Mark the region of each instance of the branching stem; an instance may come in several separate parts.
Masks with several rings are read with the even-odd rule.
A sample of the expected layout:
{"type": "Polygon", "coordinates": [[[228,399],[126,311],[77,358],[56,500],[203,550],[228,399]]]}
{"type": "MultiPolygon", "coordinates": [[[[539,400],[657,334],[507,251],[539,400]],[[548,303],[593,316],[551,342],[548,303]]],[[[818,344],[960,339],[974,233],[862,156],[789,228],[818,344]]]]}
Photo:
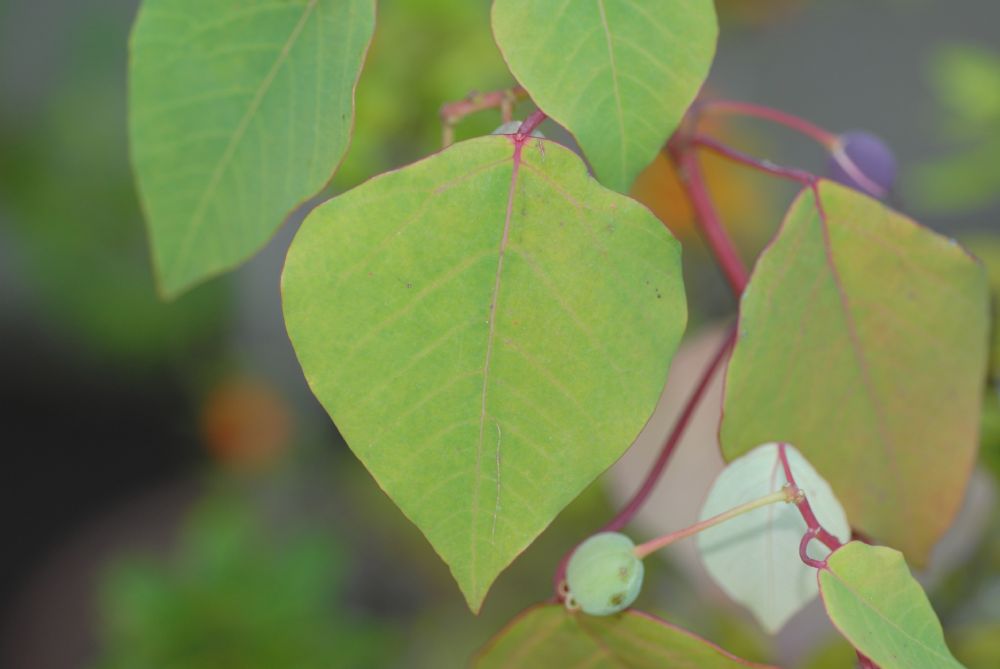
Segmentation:
{"type": "MultiPolygon", "coordinates": [[[[800,544],[800,557],[804,563],[817,568],[826,568],[826,562],[815,560],[809,557],[807,551],[809,543],[814,539],[821,541],[830,551],[834,551],[841,547],[841,542],[821,525],[816,517],[806,496],[802,494],[794,501],[808,529],[800,544]]],[[[778,447],[778,457],[786,479],[790,485],[798,489],[789,464],[786,452],[786,444],[780,443],[778,447]]]]}
{"type": "Polygon", "coordinates": [[[527,92],[519,84],[510,88],[483,93],[471,93],[464,99],[448,103],[442,106],[439,112],[442,124],[442,143],[445,148],[451,145],[454,141],[454,127],[466,117],[477,112],[490,109],[500,109],[503,122],[508,122],[512,120],[513,108],[517,101],[528,98],[527,92]]]}

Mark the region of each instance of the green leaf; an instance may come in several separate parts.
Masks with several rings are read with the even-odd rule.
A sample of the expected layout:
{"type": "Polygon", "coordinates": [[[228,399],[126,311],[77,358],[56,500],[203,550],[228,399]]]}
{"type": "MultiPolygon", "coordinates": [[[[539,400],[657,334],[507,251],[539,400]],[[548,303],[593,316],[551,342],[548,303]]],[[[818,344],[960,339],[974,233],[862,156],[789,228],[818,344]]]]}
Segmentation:
{"type": "Polygon", "coordinates": [[[654,159],[703,85],[714,57],[718,28],[712,0],[596,0],[592,2],[537,0],[494,0],[492,19],[494,35],[514,75],[544,112],[573,133],[601,181],[615,190],[626,192],[641,170],[654,159]]]}
{"type": "Polygon", "coordinates": [[[761,255],[740,306],[740,335],[728,371],[721,436],[725,458],[732,459],[766,441],[792,442],[832,486],[854,527],[877,540],[900,547],[914,563],[921,565],[958,510],[976,455],[981,395],[986,360],[989,305],[985,274],[981,266],[953,241],[937,235],[854,190],[823,181],[818,188],[825,220],[812,192],[806,188],[793,205],[774,243],[761,255]]]}
{"type": "MultiPolygon", "coordinates": [[[[697,537],[698,548],[709,574],[730,597],[748,607],[764,629],[773,634],[782,628],[791,618],[817,595],[815,569],[803,563],[799,556],[799,543],[808,529],[797,508],[790,504],[773,504],[742,515],[700,533],[697,537]]],[[[718,476],[709,493],[698,520],[704,520],[779,490],[787,483],[775,444],[765,444],[734,460],[718,476]]],[[[795,448],[786,445],[786,457],[798,487],[806,493],[813,510],[822,526],[843,541],[850,540],[851,530],[843,510],[827,483],[795,448]]]]}
{"type": "Polygon", "coordinates": [[[570,614],[561,605],[538,605],[523,612],[495,636],[480,652],[472,664],[477,669],[551,669],[555,667],[587,667],[591,669],[616,669],[623,666],[632,669],[661,669],[665,667],[680,669],[722,669],[734,667],[767,667],[734,656],[691,633],[633,609],[614,616],[595,617],[580,613],[570,614]]]}
{"type": "Polygon", "coordinates": [[[912,577],[900,552],[884,547],[869,546],[860,542],[851,542],[833,553],[826,568],[818,572],[819,587],[829,617],[842,634],[859,650],[883,669],[939,669],[963,667],[951,654],[945,642],[941,626],[922,588],[912,577]]]}
{"type": "Polygon", "coordinates": [[[583,488],[622,454],[646,422],[657,400],[687,317],[678,244],[647,209],[596,184],[576,155],[557,144],[533,138],[516,157],[511,136],[491,136],[463,142],[421,162],[374,179],[317,209],[305,222],[290,249],[283,277],[284,311],[289,334],[310,385],[350,445],[389,496],[424,533],[450,567],[471,608],[478,610],[491,582],[583,488]]]}
{"type": "Polygon", "coordinates": [[[236,266],[262,247],[293,208],[324,187],[347,148],[353,117],[353,92],[374,26],[373,0],[245,0],[144,0],[132,33],[129,90],[131,154],[149,229],[154,262],[162,295],[173,297],[198,282],[236,266]]]}

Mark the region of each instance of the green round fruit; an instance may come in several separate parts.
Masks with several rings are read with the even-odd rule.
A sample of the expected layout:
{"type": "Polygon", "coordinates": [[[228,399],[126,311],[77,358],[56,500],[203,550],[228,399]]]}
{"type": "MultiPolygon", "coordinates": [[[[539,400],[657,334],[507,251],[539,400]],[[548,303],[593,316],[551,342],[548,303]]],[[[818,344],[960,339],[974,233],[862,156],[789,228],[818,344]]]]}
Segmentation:
{"type": "Polygon", "coordinates": [[[633,554],[635,546],[631,539],[621,533],[605,532],[591,536],[576,549],[567,565],[566,580],[568,593],[567,604],[573,607],[577,607],[587,614],[598,616],[609,615],[622,611],[633,603],[641,589],[644,573],[643,562],[633,554]]]}

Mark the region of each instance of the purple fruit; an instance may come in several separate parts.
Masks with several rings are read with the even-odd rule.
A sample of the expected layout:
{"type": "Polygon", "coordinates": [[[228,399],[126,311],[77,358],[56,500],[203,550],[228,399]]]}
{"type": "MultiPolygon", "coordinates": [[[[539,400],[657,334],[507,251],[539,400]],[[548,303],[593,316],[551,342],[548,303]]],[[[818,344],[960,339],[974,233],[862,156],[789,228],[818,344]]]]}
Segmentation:
{"type": "Polygon", "coordinates": [[[877,197],[884,198],[891,191],[897,177],[897,163],[894,155],[886,143],[873,134],[862,131],[852,131],[841,134],[838,143],[828,164],[826,174],[830,179],[877,197]]]}

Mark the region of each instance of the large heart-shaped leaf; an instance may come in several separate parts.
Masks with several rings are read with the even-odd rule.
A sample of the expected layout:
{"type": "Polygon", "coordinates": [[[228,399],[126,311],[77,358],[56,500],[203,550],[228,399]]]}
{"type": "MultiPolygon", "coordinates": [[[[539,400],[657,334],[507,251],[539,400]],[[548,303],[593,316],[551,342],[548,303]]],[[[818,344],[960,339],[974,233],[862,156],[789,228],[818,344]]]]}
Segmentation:
{"type": "Polygon", "coordinates": [[[629,610],[614,616],[595,617],[580,613],[568,613],[561,605],[539,605],[523,612],[495,636],[480,652],[472,665],[477,669],[542,669],[565,668],[614,669],[625,667],[632,669],[720,669],[754,667],[766,669],[766,665],[750,662],[734,656],[689,632],[637,611],[629,610]]]}
{"type": "Polygon", "coordinates": [[[576,155],[555,143],[534,139],[516,149],[511,136],[491,136],[460,143],[438,155],[373,180],[317,209],[306,221],[290,248],[282,281],[287,329],[310,385],[356,453],[390,497],[423,532],[450,567],[472,609],[477,610],[495,576],[546,527],[556,514],[628,447],[652,412],[686,321],[678,244],[645,207],[597,185],[576,155]]]}
{"type": "Polygon", "coordinates": [[[652,161],[673,132],[704,82],[714,57],[718,29],[713,0],[494,0],[492,19],[494,35],[512,72],[543,111],[574,134],[602,182],[618,191],[626,192],[641,170],[652,161]]]}
{"type": "MultiPolygon", "coordinates": [[[[797,508],[790,504],[773,504],[739,516],[700,533],[697,542],[705,565],[712,577],[729,596],[747,606],[767,632],[776,633],[796,613],[817,595],[815,569],[803,563],[799,555],[799,544],[808,528],[797,508]]],[[[717,478],[701,511],[700,521],[779,490],[787,483],[776,444],[765,444],[730,463],[717,478]]],[[[843,510],[829,486],[795,448],[785,446],[786,457],[797,486],[806,493],[811,507],[824,528],[843,541],[850,540],[851,530],[843,510]]]]}
{"type": "Polygon", "coordinates": [[[986,358],[989,305],[984,269],[963,249],[856,191],[823,181],[815,195],[807,188],[794,203],[774,243],[761,256],[741,303],[738,341],[728,371],[721,436],[725,458],[732,459],[766,441],[793,442],[832,486],[854,526],[875,539],[901,548],[918,565],[957,513],[976,454],[980,404],[986,358]]]}
{"type": "Polygon", "coordinates": [[[202,280],[241,263],[264,245],[292,209],[325,186],[346,150],[353,120],[353,92],[374,27],[374,0],[144,0],[132,32],[129,77],[129,119],[132,160],[150,232],[153,257],[161,293],[172,297],[202,280]]]}
{"type": "Polygon", "coordinates": [[[883,669],[961,669],[962,665],[954,659],[945,642],[941,625],[922,588],[912,577],[901,552],[852,541],[834,552],[828,560],[827,567],[818,572],[819,587],[829,617],[842,634],[860,651],[883,669]]]}

